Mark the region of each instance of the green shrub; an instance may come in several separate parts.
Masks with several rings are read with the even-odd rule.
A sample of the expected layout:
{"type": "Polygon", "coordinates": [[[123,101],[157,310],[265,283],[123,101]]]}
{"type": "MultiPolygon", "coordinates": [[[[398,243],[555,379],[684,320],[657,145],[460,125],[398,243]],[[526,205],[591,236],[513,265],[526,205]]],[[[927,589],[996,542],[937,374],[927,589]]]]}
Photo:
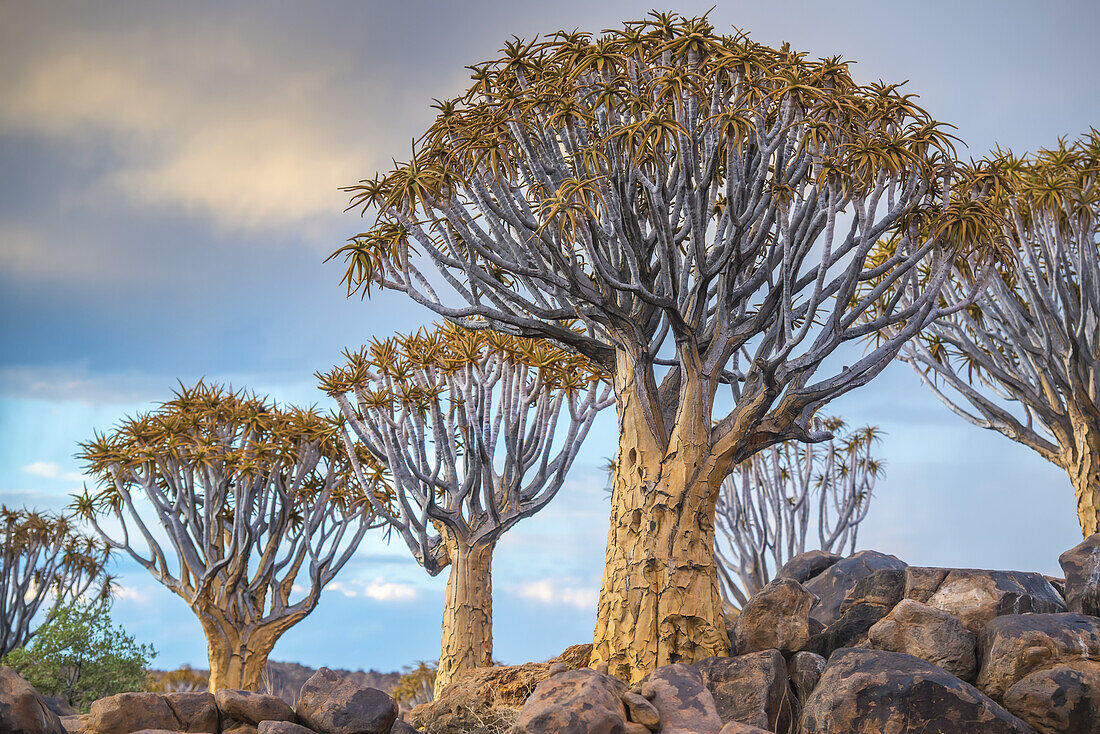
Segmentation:
{"type": "Polygon", "coordinates": [[[4,663],[20,674],[43,695],[64,697],[77,711],[86,711],[95,699],[123,692],[143,690],[148,675],[147,665],[156,654],[152,646],[138,644],[121,627],[112,624],[106,602],[98,601],[84,604],[76,603],[56,608],[36,633],[28,646],[13,651],[4,657],[4,663]]]}

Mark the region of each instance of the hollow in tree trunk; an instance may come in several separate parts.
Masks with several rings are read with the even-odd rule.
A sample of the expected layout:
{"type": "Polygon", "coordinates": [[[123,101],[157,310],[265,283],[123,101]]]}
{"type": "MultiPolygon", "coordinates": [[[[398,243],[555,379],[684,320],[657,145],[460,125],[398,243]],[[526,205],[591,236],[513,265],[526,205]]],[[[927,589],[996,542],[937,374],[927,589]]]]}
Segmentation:
{"type": "Polygon", "coordinates": [[[276,629],[272,626],[260,627],[243,633],[226,620],[217,612],[195,609],[208,639],[209,687],[210,692],[223,688],[260,691],[262,686],[262,679],[268,658],[282,632],[291,625],[280,625],[281,629],[276,629]]]}
{"type": "Polygon", "coordinates": [[[1073,449],[1065,454],[1064,466],[1069,474],[1075,491],[1079,521],[1083,535],[1087,537],[1100,531],[1100,415],[1081,415],[1074,417],[1073,423],[1074,443],[1073,449]]]}
{"type": "Polygon", "coordinates": [[[690,384],[680,391],[680,411],[667,443],[650,428],[629,385],[628,374],[616,386],[620,427],[619,453],[614,472],[611,517],[592,657],[593,662],[607,662],[611,673],[631,684],[656,667],[677,662],[691,663],[713,655],[728,655],[729,648],[714,557],[714,511],[722,476],[710,451],[709,402],[694,400],[690,384]]]}
{"type": "Polygon", "coordinates": [[[483,667],[492,665],[492,614],[491,561],[496,541],[471,546],[464,542],[448,541],[451,563],[446,590],[440,658],[434,685],[435,696],[457,676],[476,667],[483,667]]]}

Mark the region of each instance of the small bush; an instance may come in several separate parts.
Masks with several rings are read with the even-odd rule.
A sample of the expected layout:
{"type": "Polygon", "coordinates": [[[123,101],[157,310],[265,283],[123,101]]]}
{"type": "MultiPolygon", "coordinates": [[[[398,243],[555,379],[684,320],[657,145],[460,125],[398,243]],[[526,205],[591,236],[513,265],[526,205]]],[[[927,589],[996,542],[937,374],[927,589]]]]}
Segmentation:
{"type": "Polygon", "coordinates": [[[112,624],[106,602],[97,601],[84,604],[76,603],[56,608],[38,630],[28,646],[12,651],[3,660],[44,695],[62,697],[78,711],[86,711],[94,700],[123,692],[142,690],[148,676],[147,665],[156,654],[152,646],[138,644],[119,626],[112,624]]]}

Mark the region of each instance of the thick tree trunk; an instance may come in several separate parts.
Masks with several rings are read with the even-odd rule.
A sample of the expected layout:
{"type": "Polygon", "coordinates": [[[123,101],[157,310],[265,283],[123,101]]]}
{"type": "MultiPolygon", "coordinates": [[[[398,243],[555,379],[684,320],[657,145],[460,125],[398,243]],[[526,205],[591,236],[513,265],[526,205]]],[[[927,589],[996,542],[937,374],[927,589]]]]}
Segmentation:
{"type": "Polygon", "coordinates": [[[211,692],[223,688],[261,691],[263,673],[269,656],[282,631],[263,627],[243,635],[218,614],[196,610],[207,638],[210,675],[208,688],[211,692]]]}
{"type": "Polygon", "coordinates": [[[709,430],[710,401],[686,380],[680,392],[680,407],[670,438],[666,443],[647,420],[631,387],[634,377],[621,359],[615,385],[620,423],[620,443],[613,481],[612,510],[592,660],[609,663],[609,672],[632,684],[657,666],[679,662],[689,663],[715,655],[728,655],[729,648],[714,556],[714,514],[719,484],[724,477],[711,454],[709,430]]]}
{"type": "Polygon", "coordinates": [[[1087,537],[1100,531],[1100,416],[1082,416],[1073,421],[1075,445],[1065,464],[1075,491],[1079,521],[1083,535],[1087,537]]]}
{"type": "Polygon", "coordinates": [[[451,566],[446,589],[441,649],[434,687],[436,697],[456,676],[477,667],[492,665],[492,610],[491,565],[495,542],[470,546],[462,542],[449,543],[451,566]]]}

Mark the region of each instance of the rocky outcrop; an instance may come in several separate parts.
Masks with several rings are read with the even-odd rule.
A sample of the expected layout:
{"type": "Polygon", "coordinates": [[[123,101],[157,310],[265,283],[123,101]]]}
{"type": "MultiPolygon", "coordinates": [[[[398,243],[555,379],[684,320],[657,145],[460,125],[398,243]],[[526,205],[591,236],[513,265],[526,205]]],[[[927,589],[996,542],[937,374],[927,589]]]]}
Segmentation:
{"type": "Polygon", "coordinates": [[[97,700],[91,706],[87,730],[92,734],[130,734],[146,729],[155,729],[175,731],[200,731],[196,729],[185,729],[169,705],[164,695],[153,693],[136,692],[138,693],[123,693],[97,700]]]}
{"type": "Polygon", "coordinates": [[[950,569],[927,600],[917,599],[933,607],[954,614],[974,633],[980,634],[983,627],[995,617],[1028,613],[1054,613],[1066,611],[1065,603],[1057,591],[1041,574],[1015,571],[995,571],[968,569],[950,569]]]}
{"type": "Polygon", "coordinates": [[[265,721],[274,721],[293,722],[297,720],[293,709],[279,697],[244,690],[222,689],[217,691],[214,696],[218,708],[224,716],[239,721],[255,725],[265,721]]]}
{"type": "Polygon", "coordinates": [[[1066,551],[1059,557],[1059,562],[1065,574],[1064,585],[1065,600],[1069,611],[1094,616],[1100,616],[1100,532],[1090,536],[1073,548],[1066,551]]]}
{"type": "Polygon", "coordinates": [[[1100,734],[1100,661],[1080,660],[1032,673],[1012,685],[1004,694],[1004,707],[1026,721],[1042,734],[1100,734]]]}
{"type": "Polygon", "coordinates": [[[733,627],[734,634],[733,649],[740,654],[776,649],[786,653],[792,653],[804,648],[810,637],[809,617],[811,608],[818,600],[798,582],[791,579],[778,579],[766,585],[745,604],[733,627]]]}
{"type": "Polygon", "coordinates": [[[809,651],[801,651],[792,656],[788,665],[788,675],[792,686],[798,700],[804,702],[817,685],[826,664],[826,659],[822,656],[809,651]]]}
{"type": "Polygon", "coordinates": [[[986,625],[981,637],[982,661],[976,684],[993,699],[999,700],[1011,686],[1033,672],[1077,660],[1100,658],[1100,618],[1071,613],[1000,616],[986,625]]]}
{"type": "Polygon", "coordinates": [[[397,716],[397,705],[388,694],[373,688],[362,688],[342,678],[329,669],[321,667],[302,687],[295,709],[297,716],[303,724],[323,734],[387,734],[397,716]]]}
{"type": "MultiPolygon", "coordinates": [[[[443,689],[435,700],[415,707],[410,714],[411,722],[429,734],[444,734],[451,731],[471,730],[485,722],[492,722],[502,727],[514,720],[518,712],[538,685],[549,677],[552,667],[559,664],[568,670],[568,664],[561,660],[564,654],[554,663],[528,663],[517,666],[500,666],[477,668],[455,679],[443,689]]],[[[574,661],[581,656],[573,656],[574,661]]]]}
{"type": "Polygon", "coordinates": [[[858,552],[831,565],[824,571],[804,583],[805,588],[819,598],[819,603],[811,612],[811,616],[827,628],[839,619],[841,606],[848,594],[860,580],[869,576],[876,571],[887,570],[904,570],[907,564],[894,556],[867,550],[858,552]]]}
{"type": "Polygon", "coordinates": [[[693,664],[701,673],[705,684],[713,696],[722,723],[734,721],[782,733],[787,731],[797,716],[797,700],[789,684],[787,667],[783,657],[776,649],[727,658],[711,657],[693,664]]]}
{"type": "Polygon", "coordinates": [[[257,730],[257,734],[318,734],[311,729],[289,721],[270,720],[266,720],[259,723],[257,730]]]}
{"type": "Polygon", "coordinates": [[[715,704],[715,698],[704,682],[704,677],[697,668],[684,664],[673,664],[658,668],[638,682],[634,689],[645,699],[650,701],[658,713],[661,734],[718,734],[723,724],[715,704]]]}
{"type": "Polygon", "coordinates": [[[0,669],[0,731],[13,734],[66,734],[60,719],[49,707],[42,696],[24,679],[9,667],[3,665],[0,669]]]}
{"type": "Polygon", "coordinates": [[[963,626],[960,619],[949,613],[910,599],[900,601],[883,619],[874,624],[868,631],[869,642],[874,649],[904,653],[920,658],[941,668],[964,681],[973,682],[977,672],[977,636],[963,626]]]}
{"type": "Polygon", "coordinates": [[[805,703],[799,731],[803,734],[836,734],[840,732],[918,732],[926,734],[1034,734],[1031,727],[973,687],[928,662],[906,654],[866,649],[849,648],[838,651],[830,658],[817,687],[805,703]]]}
{"type": "Polygon", "coordinates": [[[627,691],[624,683],[608,675],[586,668],[564,672],[549,678],[538,684],[520,712],[513,731],[518,734],[619,734],[626,730],[627,714],[621,695],[627,691]]]}
{"type": "Polygon", "coordinates": [[[840,555],[817,549],[804,552],[793,557],[777,572],[776,579],[791,579],[803,584],[817,576],[842,559],[840,555]]]}

